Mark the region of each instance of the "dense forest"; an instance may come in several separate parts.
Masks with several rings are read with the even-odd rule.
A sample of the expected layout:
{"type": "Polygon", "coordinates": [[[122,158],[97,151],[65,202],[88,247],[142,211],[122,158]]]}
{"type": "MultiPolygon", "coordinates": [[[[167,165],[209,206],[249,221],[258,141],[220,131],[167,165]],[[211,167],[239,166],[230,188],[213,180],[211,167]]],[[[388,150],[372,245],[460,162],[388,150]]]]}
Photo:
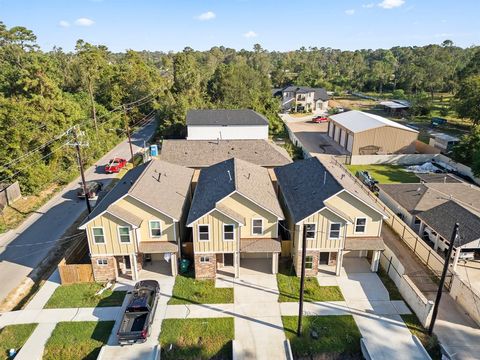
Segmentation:
{"type": "Polygon", "coordinates": [[[159,137],[184,137],[185,112],[191,108],[252,108],[269,117],[271,135],[283,134],[283,125],[278,117],[279,101],[272,97],[272,89],[291,84],[321,87],[339,93],[345,90],[388,92],[411,99],[414,103],[425,104],[434,93],[443,92],[458,94],[453,104],[459,115],[478,123],[480,117],[480,49],[475,47],[463,49],[446,40],[442,44],[417,47],[396,47],[389,49],[344,51],[328,48],[304,48],[288,52],[270,52],[257,45],[251,51],[217,47],[204,51],[196,51],[188,47],[177,53],[127,51],[123,53],[111,53],[106,46],[95,46],[79,39],[74,52],[66,52],[57,48],[45,53],[38,47],[35,35],[28,29],[21,27],[8,28],[0,21],[0,184],[19,179],[24,193],[36,193],[51,182],[67,183],[77,172],[75,154],[67,145],[68,135],[64,132],[74,125],[80,125],[90,146],[83,148],[87,162],[91,163],[124,137],[126,122],[133,126],[140,123],[144,117],[154,111],[159,121],[159,137]],[[128,110],[125,118],[122,104],[128,110]]]}

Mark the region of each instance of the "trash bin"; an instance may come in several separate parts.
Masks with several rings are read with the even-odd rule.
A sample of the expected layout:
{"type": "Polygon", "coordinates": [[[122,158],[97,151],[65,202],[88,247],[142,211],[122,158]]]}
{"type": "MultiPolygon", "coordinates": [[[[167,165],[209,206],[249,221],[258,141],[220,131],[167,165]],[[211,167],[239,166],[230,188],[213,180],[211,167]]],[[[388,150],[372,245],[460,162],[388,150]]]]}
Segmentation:
{"type": "Polygon", "coordinates": [[[190,264],[190,260],[186,259],[182,259],[180,262],[180,272],[182,273],[186,273],[188,270],[190,264]]]}
{"type": "Polygon", "coordinates": [[[150,146],[150,154],[153,158],[153,156],[158,156],[158,146],[154,144],[150,146]]]}

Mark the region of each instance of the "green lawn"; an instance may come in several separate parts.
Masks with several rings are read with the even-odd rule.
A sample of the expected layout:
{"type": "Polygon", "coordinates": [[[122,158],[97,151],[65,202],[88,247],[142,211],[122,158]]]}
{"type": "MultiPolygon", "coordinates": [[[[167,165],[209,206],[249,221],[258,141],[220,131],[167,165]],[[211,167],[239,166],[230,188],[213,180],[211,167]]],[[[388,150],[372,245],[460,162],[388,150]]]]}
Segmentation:
{"type": "Polygon", "coordinates": [[[173,290],[173,294],[168,303],[169,305],[184,304],[216,304],[233,303],[234,301],[233,288],[215,288],[215,280],[196,280],[193,276],[193,274],[188,274],[184,275],[178,275],[175,280],[175,284],[173,290]]]}
{"type": "Polygon", "coordinates": [[[428,331],[422,326],[415,314],[410,314],[406,315],[401,315],[403,320],[413,335],[417,336],[424,346],[430,355],[433,360],[441,360],[441,351],[439,343],[437,338],[435,335],[431,336],[428,335],[428,331]]]}
{"type": "Polygon", "coordinates": [[[396,183],[418,183],[419,179],[414,173],[406,172],[403,167],[399,166],[391,165],[347,165],[347,167],[354,176],[357,171],[368,171],[371,176],[381,184],[396,183]]]}
{"type": "Polygon", "coordinates": [[[59,359],[66,360],[95,360],[99,353],[101,347],[107,342],[115,321],[102,321],[100,322],[61,322],[57,324],[51,336],[47,342],[43,356],[43,360],[55,360],[59,359]]]}
{"type": "Polygon", "coordinates": [[[64,285],[58,287],[45,306],[45,308],[61,308],[84,307],[98,307],[121,306],[126,294],[126,291],[116,291],[106,290],[100,295],[95,295],[102,287],[102,285],[97,283],[82,283],[78,284],[64,285]]]}
{"type": "Polygon", "coordinates": [[[38,324],[20,324],[18,325],[12,325],[6,326],[0,330],[0,359],[9,359],[8,354],[9,349],[16,349],[17,352],[23,346],[34,330],[38,324]]]}
{"type": "Polygon", "coordinates": [[[386,271],[380,265],[377,272],[377,274],[387,290],[389,294],[390,300],[404,300],[397,287],[393,280],[390,278],[386,271]]]}
{"type": "MultiPolygon", "coordinates": [[[[299,300],[300,282],[300,278],[296,276],[291,268],[281,266],[277,275],[277,282],[279,290],[279,302],[295,302],[299,300]]],[[[337,286],[320,286],[316,277],[308,277],[305,281],[304,299],[311,302],[316,301],[343,301],[344,299],[339,287],[337,286]]]]}
{"type": "Polygon", "coordinates": [[[296,333],[298,321],[298,316],[283,316],[282,320],[286,336],[289,340],[294,358],[311,359],[362,359],[360,347],[360,340],[361,336],[353,318],[350,314],[341,316],[304,316],[302,323],[302,336],[298,338],[296,333]],[[310,336],[313,329],[318,335],[318,339],[314,339],[310,336]]]}
{"type": "Polygon", "coordinates": [[[174,360],[179,359],[193,359],[197,360],[202,359],[232,359],[232,341],[234,338],[234,318],[198,318],[196,319],[165,319],[162,324],[162,331],[159,339],[162,350],[161,358],[174,360]]]}

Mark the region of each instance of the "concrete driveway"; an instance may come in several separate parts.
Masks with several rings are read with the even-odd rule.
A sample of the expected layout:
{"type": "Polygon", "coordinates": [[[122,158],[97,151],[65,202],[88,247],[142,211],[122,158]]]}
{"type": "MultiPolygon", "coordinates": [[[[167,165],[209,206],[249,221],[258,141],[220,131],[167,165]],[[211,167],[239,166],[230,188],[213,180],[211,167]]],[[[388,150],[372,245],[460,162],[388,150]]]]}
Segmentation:
{"type": "Polygon", "coordinates": [[[234,319],[235,329],[235,341],[234,350],[237,359],[248,359],[277,360],[286,359],[286,354],[284,346],[285,337],[278,298],[279,292],[275,275],[264,272],[263,260],[252,259],[242,259],[241,263],[243,267],[240,271],[240,277],[234,281],[234,307],[236,315],[234,319]]]}
{"type": "MultiPolygon", "coordinates": [[[[55,245],[55,241],[69,228],[85,209],[85,202],[76,197],[76,192],[80,179],[78,178],[69,184],[59,193],[33,214],[27,218],[25,222],[16,229],[3,235],[0,239],[0,284],[0,302],[27,277],[32,270],[46,257],[55,245]]],[[[153,135],[157,124],[153,121],[146,126],[132,135],[133,152],[138,152],[143,146],[143,141],[148,139],[153,135]]],[[[130,158],[130,152],[127,140],[123,141],[99,160],[97,164],[101,165],[107,163],[109,159],[115,156],[130,158]]],[[[97,180],[106,185],[114,178],[116,174],[105,174],[93,166],[85,171],[86,180],[97,180]]]]}

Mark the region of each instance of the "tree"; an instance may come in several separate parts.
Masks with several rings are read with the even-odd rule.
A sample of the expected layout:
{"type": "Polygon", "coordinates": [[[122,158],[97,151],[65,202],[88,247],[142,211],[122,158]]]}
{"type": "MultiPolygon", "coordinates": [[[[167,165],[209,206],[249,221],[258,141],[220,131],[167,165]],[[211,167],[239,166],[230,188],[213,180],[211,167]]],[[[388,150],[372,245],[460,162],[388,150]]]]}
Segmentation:
{"type": "Polygon", "coordinates": [[[480,75],[474,75],[467,78],[461,82],[460,87],[458,91],[455,96],[455,108],[460,117],[465,118],[469,118],[476,126],[480,121],[480,75]]]}
{"type": "Polygon", "coordinates": [[[477,125],[472,128],[471,132],[467,135],[465,135],[461,138],[459,143],[453,148],[452,158],[456,161],[468,166],[471,166],[473,172],[475,176],[480,176],[480,125],[477,125]]]}

